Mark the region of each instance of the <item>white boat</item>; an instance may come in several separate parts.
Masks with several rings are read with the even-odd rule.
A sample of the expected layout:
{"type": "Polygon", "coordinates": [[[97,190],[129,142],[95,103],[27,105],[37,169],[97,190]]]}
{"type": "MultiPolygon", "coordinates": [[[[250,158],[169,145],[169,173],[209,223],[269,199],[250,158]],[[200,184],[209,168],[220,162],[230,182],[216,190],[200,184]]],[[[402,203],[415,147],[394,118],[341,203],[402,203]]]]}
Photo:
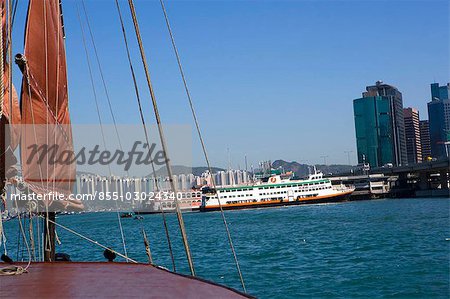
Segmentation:
{"type": "Polygon", "coordinates": [[[322,173],[314,169],[314,173],[309,175],[307,179],[301,180],[293,180],[291,175],[276,174],[261,178],[253,184],[249,185],[241,185],[229,187],[211,188],[203,188],[202,204],[199,211],[209,211],[220,210],[220,205],[224,209],[240,209],[270,207],[289,205],[296,205],[310,203],[322,203],[343,201],[347,199],[354,190],[354,187],[343,185],[333,185],[329,179],[323,177],[322,173]]]}

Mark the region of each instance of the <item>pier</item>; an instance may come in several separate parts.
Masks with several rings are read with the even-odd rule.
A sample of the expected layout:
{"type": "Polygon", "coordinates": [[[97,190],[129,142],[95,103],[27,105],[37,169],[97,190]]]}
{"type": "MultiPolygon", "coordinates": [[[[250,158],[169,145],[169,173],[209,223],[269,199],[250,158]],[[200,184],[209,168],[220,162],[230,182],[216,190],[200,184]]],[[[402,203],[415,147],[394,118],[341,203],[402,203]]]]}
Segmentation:
{"type": "Polygon", "coordinates": [[[450,159],[442,159],[442,160],[426,162],[410,165],[395,167],[385,167],[375,168],[363,174],[357,174],[339,175],[328,177],[335,184],[341,183],[354,185],[356,189],[351,199],[363,199],[368,197],[372,198],[391,197],[450,197],[450,159]]]}

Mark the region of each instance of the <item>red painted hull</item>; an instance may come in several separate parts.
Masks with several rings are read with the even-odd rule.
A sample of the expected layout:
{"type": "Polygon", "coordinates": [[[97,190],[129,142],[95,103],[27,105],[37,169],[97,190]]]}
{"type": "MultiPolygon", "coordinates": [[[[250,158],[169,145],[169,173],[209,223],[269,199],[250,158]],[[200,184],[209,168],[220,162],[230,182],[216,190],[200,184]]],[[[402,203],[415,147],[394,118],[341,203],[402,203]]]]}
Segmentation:
{"type": "MultiPolygon", "coordinates": [[[[0,298],[87,298],[91,297],[100,298],[219,298],[248,298],[248,296],[230,288],[225,287],[200,279],[175,273],[153,266],[144,264],[96,262],[65,262],[43,263],[31,263],[27,273],[20,275],[0,277],[0,298]]],[[[0,267],[9,266],[4,263],[0,263],[0,267]]],[[[15,265],[26,266],[23,262],[15,265]]]]}

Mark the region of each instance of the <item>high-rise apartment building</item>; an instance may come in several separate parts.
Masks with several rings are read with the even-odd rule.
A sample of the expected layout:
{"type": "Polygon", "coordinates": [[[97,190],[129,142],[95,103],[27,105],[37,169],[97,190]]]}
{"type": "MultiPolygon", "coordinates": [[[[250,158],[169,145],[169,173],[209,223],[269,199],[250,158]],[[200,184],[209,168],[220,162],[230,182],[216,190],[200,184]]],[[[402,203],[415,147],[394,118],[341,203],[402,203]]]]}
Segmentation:
{"type": "Polygon", "coordinates": [[[417,109],[413,108],[404,108],[404,113],[405,135],[406,139],[407,151],[408,164],[413,164],[422,162],[422,151],[420,135],[420,126],[419,113],[417,109]]]}
{"type": "Polygon", "coordinates": [[[430,138],[429,127],[429,121],[427,120],[421,120],[419,124],[420,130],[421,151],[422,153],[422,161],[427,161],[432,157],[431,150],[430,138]]]}

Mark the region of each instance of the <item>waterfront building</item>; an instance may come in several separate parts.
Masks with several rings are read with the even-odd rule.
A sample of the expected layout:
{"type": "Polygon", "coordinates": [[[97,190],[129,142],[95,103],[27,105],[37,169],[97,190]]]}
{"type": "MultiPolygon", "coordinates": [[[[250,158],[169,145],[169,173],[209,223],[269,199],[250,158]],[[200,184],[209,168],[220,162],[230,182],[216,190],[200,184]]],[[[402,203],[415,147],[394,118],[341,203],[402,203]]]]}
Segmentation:
{"type": "Polygon", "coordinates": [[[392,128],[392,121],[390,111],[390,106],[389,99],[379,96],[365,97],[359,99],[355,99],[353,103],[354,109],[355,124],[357,145],[358,163],[368,163],[373,167],[380,167],[389,163],[394,163],[392,128]]]}
{"type": "Polygon", "coordinates": [[[383,83],[382,81],[377,81],[375,85],[366,87],[366,92],[363,93],[363,97],[381,96],[389,99],[391,112],[393,146],[394,160],[393,165],[403,165],[407,163],[407,152],[405,130],[403,110],[403,102],[402,93],[395,87],[391,85],[383,83]]]}
{"type": "Polygon", "coordinates": [[[427,120],[421,120],[419,124],[420,130],[421,149],[422,155],[422,161],[426,161],[431,158],[431,147],[430,140],[429,125],[429,121],[427,120]]]}
{"type": "Polygon", "coordinates": [[[403,165],[407,163],[407,154],[405,130],[402,96],[398,89],[390,85],[377,81],[375,86],[367,86],[362,98],[358,98],[353,101],[357,145],[358,163],[368,163],[373,167],[380,167],[387,164],[399,165],[403,165]]]}
{"type": "Polygon", "coordinates": [[[406,138],[407,150],[408,164],[413,164],[422,162],[422,151],[420,135],[420,130],[419,111],[414,108],[404,108],[404,112],[405,134],[406,138]]]}
{"type": "Polygon", "coordinates": [[[446,157],[448,149],[446,147],[449,145],[446,143],[450,142],[450,101],[449,97],[450,91],[450,82],[445,86],[441,86],[437,83],[433,83],[431,86],[431,101],[427,104],[428,108],[429,124],[431,151],[432,157],[438,159],[446,157]]]}

